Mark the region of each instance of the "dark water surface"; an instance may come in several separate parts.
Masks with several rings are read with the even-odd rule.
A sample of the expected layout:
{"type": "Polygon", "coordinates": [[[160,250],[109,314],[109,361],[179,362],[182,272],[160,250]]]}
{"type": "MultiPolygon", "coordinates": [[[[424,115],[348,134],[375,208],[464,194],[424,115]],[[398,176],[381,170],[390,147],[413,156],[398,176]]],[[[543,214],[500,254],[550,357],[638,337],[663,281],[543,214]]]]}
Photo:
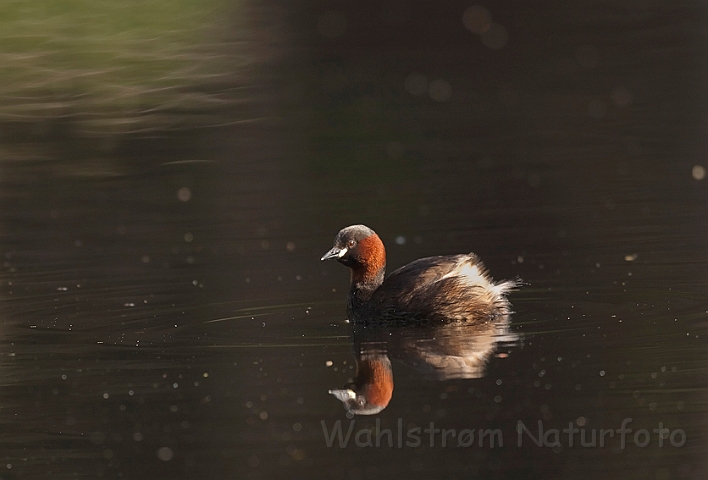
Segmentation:
{"type": "Polygon", "coordinates": [[[73,113],[59,115],[51,108],[31,118],[0,111],[4,123],[0,164],[0,253],[3,257],[0,345],[0,478],[297,478],[524,479],[528,478],[703,479],[708,475],[708,349],[708,196],[706,123],[707,9],[703,3],[619,2],[507,2],[487,6],[494,23],[467,3],[279,4],[241,6],[253,36],[224,31],[214,40],[256,60],[237,79],[211,80],[202,90],[220,101],[212,108],[166,108],[175,120],[145,129],[88,132],[79,100],[65,99],[73,113]],[[497,279],[521,277],[526,284],[510,296],[514,311],[504,332],[410,328],[353,336],[345,312],[348,272],[335,262],[319,262],[340,227],[363,222],[376,230],[386,244],[390,270],[422,256],[476,251],[497,279]],[[357,360],[373,359],[386,367],[394,386],[389,404],[377,415],[350,417],[328,390],[342,388],[355,374],[357,360]],[[338,424],[348,442],[329,438],[338,424]]]}

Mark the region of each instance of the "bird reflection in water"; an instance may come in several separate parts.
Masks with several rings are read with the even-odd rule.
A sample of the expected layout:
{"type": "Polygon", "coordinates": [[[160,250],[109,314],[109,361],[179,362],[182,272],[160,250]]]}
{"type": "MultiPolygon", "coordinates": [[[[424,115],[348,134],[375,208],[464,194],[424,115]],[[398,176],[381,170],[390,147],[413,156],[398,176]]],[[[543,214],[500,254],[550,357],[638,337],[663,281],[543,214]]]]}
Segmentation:
{"type": "Polygon", "coordinates": [[[492,356],[502,347],[518,344],[520,340],[519,336],[509,330],[509,315],[505,314],[483,323],[452,323],[433,326],[414,324],[410,325],[380,326],[370,324],[365,327],[354,325],[353,334],[356,360],[356,377],[341,389],[329,390],[330,394],[342,401],[348,416],[377,414],[387,407],[392,397],[394,388],[392,360],[411,365],[423,377],[442,381],[454,379],[472,379],[484,376],[486,366],[492,356]]]}

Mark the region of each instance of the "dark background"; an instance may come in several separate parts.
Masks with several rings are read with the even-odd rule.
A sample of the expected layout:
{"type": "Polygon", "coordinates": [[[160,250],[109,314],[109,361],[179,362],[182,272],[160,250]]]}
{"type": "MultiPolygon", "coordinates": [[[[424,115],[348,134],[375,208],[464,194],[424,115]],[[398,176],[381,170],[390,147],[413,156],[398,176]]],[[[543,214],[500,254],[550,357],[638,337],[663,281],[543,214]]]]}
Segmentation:
{"type": "Polygon", "coordinates": [[[493,23],[487,28],[483,11],[465,2],[183,2],[9,2],[1,21],[0,170],[0,242],[3,266],[0,312],[0,478],[387,478],[398,473],[411,478],[705,478],[707,261],[706,119],[707,9],[703,2],[498,2],[484,5],[493,23]],[[615,428],[631,416],[633,429],[665,427],[686,431],[685,446],[606,448],[507,446],[500,448],[327,448],[320,423],[349,422],[328,389],[341,387],[353,373],[353,343],[344,313],[347,272],[338,264],[318,262],[340,227],[363,222],[376,230],[386,244],[390,269],[422,256],[476,251],[497,279],[521,277],[527,284],[513,295],[512,331],[524,339],[490,358],[484,378],[439,381],[426,378],[404,358],[391,357],[396,385],[391,405],[376,417],[356,418],[357,427],[436,424],[443,428],[501,428],[512,442],[517,421],[562,429],[581,418],[588,428],[615,428]]]}

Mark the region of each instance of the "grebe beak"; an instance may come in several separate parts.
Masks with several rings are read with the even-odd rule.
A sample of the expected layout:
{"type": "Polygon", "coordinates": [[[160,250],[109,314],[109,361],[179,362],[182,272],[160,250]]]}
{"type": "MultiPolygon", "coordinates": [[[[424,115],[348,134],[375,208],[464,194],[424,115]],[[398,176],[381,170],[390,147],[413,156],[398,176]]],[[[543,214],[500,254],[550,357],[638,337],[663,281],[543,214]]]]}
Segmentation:
{"type": "Polygon", "coordinates": [[[355,399],[356,398],[356,394],[353,390],[349,389],[340,389],[338,390],[329,390],[328,393],[334,396],[341,401],[344,402],[355,399]]]}
{"type": "Polygon", "coordinates": [[[342,248],[334,247],[324,255],[322,256],[320,260],[322,261],[335,258],[340,258],[344,256],[347,252],[347,248],[342,248]]]}

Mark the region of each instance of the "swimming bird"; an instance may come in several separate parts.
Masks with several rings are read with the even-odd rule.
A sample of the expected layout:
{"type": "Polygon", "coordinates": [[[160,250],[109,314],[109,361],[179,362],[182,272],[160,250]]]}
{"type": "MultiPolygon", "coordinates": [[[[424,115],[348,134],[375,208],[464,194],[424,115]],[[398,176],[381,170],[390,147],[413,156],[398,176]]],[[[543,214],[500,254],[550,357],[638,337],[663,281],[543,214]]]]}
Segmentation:
{"type": "Polygon", "coordinates": [[[335,237],[333,246],[320,260],[335,259],[350,269],[351,275],[347,309],[350,319],[357,323],[380,322],[384,323],[407,322],[449,322],[484,323],[510,314],[510,303],[505,296],[519,284],[519,280],[493,281],[480,259],[473,253],[429,257],[416,260],[396,270],[385,278],[386,254],[383,242],[373,230],[364,225],[352,225],[341,230],[335,237]]]}

